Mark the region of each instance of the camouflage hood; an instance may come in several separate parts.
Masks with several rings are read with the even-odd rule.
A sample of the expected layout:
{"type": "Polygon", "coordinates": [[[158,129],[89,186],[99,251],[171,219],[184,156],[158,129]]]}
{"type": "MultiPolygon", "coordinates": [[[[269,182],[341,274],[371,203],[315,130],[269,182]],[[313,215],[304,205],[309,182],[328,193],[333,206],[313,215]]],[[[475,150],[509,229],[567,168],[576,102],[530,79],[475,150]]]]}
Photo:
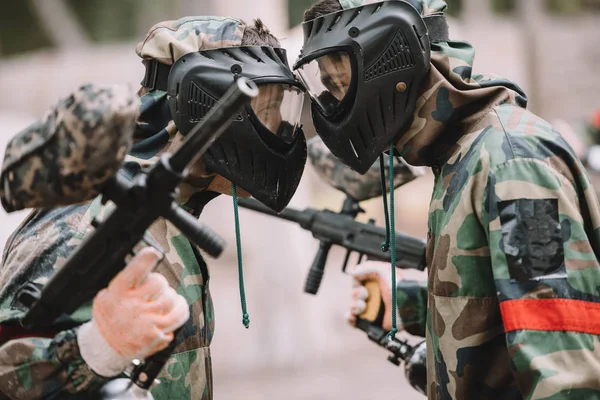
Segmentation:
{"type": "MultiPolygon", "coordinates": [[[[182,18],[178,20],[160,22],[151,28],[143,41],[136,46],[136,54],[144,60],[153,59],[170,66],[183,55],[196,51],[241,45],[243,35],[247,25],[243,20],[227,17],[196,16],[182,18]]],[[[185,137],[178,131],[171,118],[166,91],[157,89],[150,91],[142,87],[139,92],[141,99],[140,114],[137,123],[132,150],[126,159],[125,167],[132,173],[142,167],[154,164],[163,152],[176,150],[185,137]]],[[[219,193],[230,194],[231,183],[220,176],[206,173],[203,166],[200,162],[192,167],[187,182],[181,185],[178,201],[188,210],[198,214],[204,204],[219,193]]],[[[238,195],[243,191],[238,188],[238,195]]]]}
{"type": "MultiPolygon", "coordinates": [[[[527,104],[526,94],[514,83],[501,77],[490,74],[480,75],[471,73],[476,50],[469,44],[461,41],[450,41],[432,44],[431,71],[422,88],[422,93],[418,99],[412,126],[396,146],[407,162],[413,165],[438,165],[446,161],[451,154],[458,137],[481,119],[492,107],[506,103],[517,105],[525,108],[527,104]]],[[[433,13],[445,11],[447,4],[441,0],[405,0],[424,16],[433,13]]],[[[374,0],[338,0],[344,9],[379,2],[374,0]]]]}

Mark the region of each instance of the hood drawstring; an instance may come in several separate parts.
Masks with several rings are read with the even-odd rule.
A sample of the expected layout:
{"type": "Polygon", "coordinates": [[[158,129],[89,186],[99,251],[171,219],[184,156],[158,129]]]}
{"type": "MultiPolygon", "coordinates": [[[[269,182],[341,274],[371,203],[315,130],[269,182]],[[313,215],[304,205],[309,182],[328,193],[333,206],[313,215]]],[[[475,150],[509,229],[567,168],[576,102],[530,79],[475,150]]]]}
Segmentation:
{"type": "Polygon", "coordinates": [[[392,284],[392,329],[389,334],[388,338],[393,339],[398,331],[396,319],[396,267],[396,248],[394,198],[394,170],[393,166],[394,158],[394,145],[390,144],[388,169],[390,193],[389,208],[387,203],[385,178],[384,155],[380,154],[380,165],[381,181],[383,197],[384,212],[386,227],[386,236],[385,241],[381,246],[383,252],[390,250],[392,284]]]}
{"type": "Polygon", "coordinates": [[[247,312],[245,292],[243,276],[242,259],[241,237],[240,232],[238,209],[238,201],[236,192],[236,188],[235,184],[232,184],[232,194],[234,210],[235,229],[236,237],[236,242],[238,265],[239,287],[240,296],[242,312],[242,321],[244,325],[248,330],[249,327],[249,315],[247,312]]]}

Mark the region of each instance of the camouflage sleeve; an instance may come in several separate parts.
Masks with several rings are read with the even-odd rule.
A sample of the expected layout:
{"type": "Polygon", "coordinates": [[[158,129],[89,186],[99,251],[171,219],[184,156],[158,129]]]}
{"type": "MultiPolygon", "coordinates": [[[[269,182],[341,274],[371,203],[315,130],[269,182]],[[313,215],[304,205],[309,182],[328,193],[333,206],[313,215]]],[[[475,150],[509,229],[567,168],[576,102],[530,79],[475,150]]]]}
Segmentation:
{"type": "MultiPolygon", "coordinates": [[[[376,161],[367,172],[363,175],[358,174],[345,165],[331,153],[325,145],[320,137],[316,136],[307,141],[309,160],[318,175],[327,183],[333,187],[345,193],[356,200],[362,201],[381,196],[382,192],[380,162],[376,161]]],[[[424,175],[425,170],[421,167],[414,167],[407,164],[403,159],[399,159],[399,161],[394,163],[394,187],[396,188],[414,180],[418,177],[424,175]]],[[[386,185],[386,192],[389,192],[389,178],[388,169],[389,163],[387,155],[384,164],[385,169],[384,173],[386,185]]]]}
{"type": "Polygon", "coordinates": [[[93,372],[87,365],[79,353],[76,330],[67,330],[59,333],[53,338],[25,338],[8,341],[0,349],[0,393],[9,398],[27,400],[31,399],[54,398],[59,395],[80,393],[96,389],[108,381],[93,372]]]}
{"type": "Polygon", "coordinates": [[[586,186],[585,175],[575,176],[563,161],[555,157],[552,163],[533,158],[511,159],[491,169],[487,177],[482,208],[482,221],[487,230],[492,268],[489,279],[493,279],[498,297],[500,312],[514,376],[524,399],[598,398],[600,391],[600,322],[600,270],[595,252],[600,246],[597,236],[600,210],[591,186],[586,186]]]}
{"type": "Polygon", "coordinates": [[[400,318],[404,330],[410,334],[416,336],[425,337],[426,331],[427,295],[427,281],[401,280],[396,284],[397,304],[400,318]]]}

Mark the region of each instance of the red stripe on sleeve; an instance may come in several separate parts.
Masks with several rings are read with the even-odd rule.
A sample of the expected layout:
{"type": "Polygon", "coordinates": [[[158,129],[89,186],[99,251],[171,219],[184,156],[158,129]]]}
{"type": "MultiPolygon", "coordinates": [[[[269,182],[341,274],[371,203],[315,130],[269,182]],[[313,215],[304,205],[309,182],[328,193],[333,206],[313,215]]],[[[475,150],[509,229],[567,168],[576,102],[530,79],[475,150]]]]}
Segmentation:
{"type": "Polygon", "coordinates": [[[600,334],[600,304],[578,300],[564,299],[520,299],[518,300],[508,300],[501,303],[500,308],[506,332],[517,330],[566,331],[572,331],[593,334],[600,334]]]}

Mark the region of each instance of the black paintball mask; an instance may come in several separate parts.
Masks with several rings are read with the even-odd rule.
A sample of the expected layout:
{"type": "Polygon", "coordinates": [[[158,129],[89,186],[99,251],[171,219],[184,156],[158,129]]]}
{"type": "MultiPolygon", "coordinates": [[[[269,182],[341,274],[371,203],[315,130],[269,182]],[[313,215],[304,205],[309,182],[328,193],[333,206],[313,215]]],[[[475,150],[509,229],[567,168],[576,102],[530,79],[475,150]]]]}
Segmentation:
{"type": "Polygon", "coordinates": [[[442,12],[422,17],[416,9],[405,1],[384,1],[332,13],[303,23],[304,43],[300,56],[294,66],[311,97],[313,122],[317,132],[331,152],[351,169],[361,174],[366,173],[380,155],[408,131],[412,123],[420,87],[430,70],[431,42],[448,40],[448,26],[442,12]]]}
{"type": "MultiPolygon", "coordinates": [[[[256,46],[240,47],[229,47],[193,52],[180,57],[171,67],[167,75],[167,90],[170,113],[179,132],[185,135],[204,117],[239,77],[245,77],[258,85],[259,93],[240,113],[232,116],[233,122],[205,153],[203,159],[207,172],[219,174],[248,192],[259,201],[279,213],[285,208],[296,191],[303,173],[307,155],[306,141],[300,122],[305,89],[295,77],[288,64],[285,49],[256,46]]],[[[168,66],[158,63],[158,70],[168,66]]]]}

